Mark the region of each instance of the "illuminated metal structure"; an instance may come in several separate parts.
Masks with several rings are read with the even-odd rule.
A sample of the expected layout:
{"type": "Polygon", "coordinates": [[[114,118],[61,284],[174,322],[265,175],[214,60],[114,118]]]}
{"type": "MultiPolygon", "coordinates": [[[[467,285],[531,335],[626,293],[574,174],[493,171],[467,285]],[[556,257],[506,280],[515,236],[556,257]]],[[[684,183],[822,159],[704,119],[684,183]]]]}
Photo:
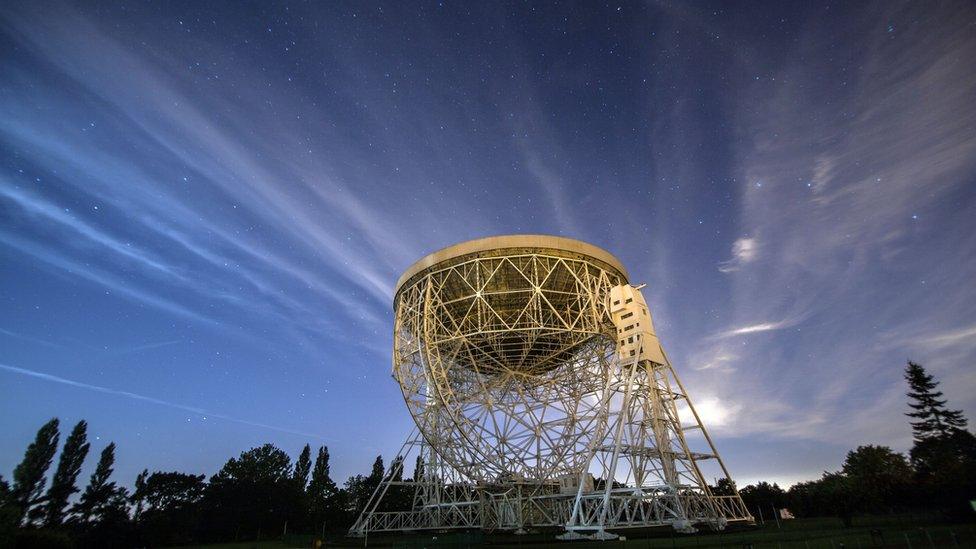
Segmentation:
{"type": "Polygon", "coordinates": [[[608,252],[583,242],[554,236],[519,235],[494,237],[461,243],[426,256],[406,271],[396,287],[393,372],[416,426],[349,533],[455,529],[512,530],[559,528],[563,539],[617,537],[608,530],[669,525],[684,533],[703,525],[721,530],[728,522],[753,520],[737,492],[716,496],[707,482],[701,464],[711,460],[717,475],[730,476],[656,336],[650,312],[638,286],[631,286],[624,266],[608,252]],[[404,464],[416,462],[413,478],[404,478],[404,464]]]}

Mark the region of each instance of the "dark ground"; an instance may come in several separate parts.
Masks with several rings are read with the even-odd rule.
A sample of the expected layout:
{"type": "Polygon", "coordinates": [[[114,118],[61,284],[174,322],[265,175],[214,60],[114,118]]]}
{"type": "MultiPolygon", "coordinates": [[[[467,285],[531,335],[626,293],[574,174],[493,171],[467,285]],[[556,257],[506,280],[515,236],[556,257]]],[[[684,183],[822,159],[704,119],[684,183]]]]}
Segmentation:
{"type": "MultiPolygon", "coordinates": [[[[443,547],[475,547],[488,546],[502,548],[560,546],[575,549],[592,548],[615,549],[665,548],[674,547],[781,549],[846,549],[876,547],[921,549],[931,547],[963,547],[976,548],[976,523],[943,523],[924,516],[900,515],[855,518],[852,528],[845,528],[838,518],[824,518],[783,520],[778,527],[774,521],[754,526],[733,526],[722,532],[703,531],[693,535],[673,534],[669,529],[635,530],[621,533],[626,539],[603,542],[588,541],[560,542],[555,539],[556,532],[538,532],[520,536],[505,534],[486,535],[479,532],[450,532],[402,536],[374,535],[366,539],[345,538],[339,535],[326,537],[325,547],[385,547],[408,548],[443,547]]],[[[295,536],[282,540],[202,546],[210,549],[259,549],[312,547],[312,536],[295,536]]]]}

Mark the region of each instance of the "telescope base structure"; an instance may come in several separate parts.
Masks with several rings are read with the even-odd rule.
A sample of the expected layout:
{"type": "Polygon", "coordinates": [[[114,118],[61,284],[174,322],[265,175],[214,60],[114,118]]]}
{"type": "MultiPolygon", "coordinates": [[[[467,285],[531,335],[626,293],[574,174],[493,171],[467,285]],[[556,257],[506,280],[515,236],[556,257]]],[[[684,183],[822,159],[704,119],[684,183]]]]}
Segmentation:
{"type": "MultiPolygon", "coordinates": [[[[440,482],[441,475],[429,474],[418,480],[399,478],[407,453],[394,460],[386,472],[385,478],[350,532],[351,536],[361,537],[373,533],[402,533],[453,530],[477,530],[522,533],[532,530],[564,530],[557,538],[563,540],[590,539],[616,539],[617,535],[607,531],[670,526],[681,533],[693,533],[702,527],[721,531],[729,522],[753,520],[738,495],[715,496],[691,489],[678,492],[666,488],[612,488],[607,499],[607,489],[586,491],[581,494],[559,493],[556,483],[536,484],[516,483],[506,486],[479,485],[468,483],[440,482]],[[387,510],[395,500],[413,502],[408,509],[387,510]],[[576,522],[570,527],[575,507],[579,509],[576,522]]],[[[404,447],[422,447],[423,443],[417,434],[404,447]]]]}
{"type": "Polygon", "coordinates": [[[478,240],[429,255],[401,278],[395,299],[393,373],[416,425],[364,506],[349,534],[464,529],[524,533],[528,530],[558,530],[562,539],[614,539],[620,530],[666,526],[688,534],[700,528],[722,529],[732,521],[753,521],[694,406],[661,345],[640,286],[630,285],[619,261],[597,248],[567,239],[533,236],[478,240]],[[415,462],[413,478],[404,479],[404,464],[415,462]],[[727,480],[713,489],[705,479],[713,476],[727,480]]]}
{"type": "Polygon", "coordinates": [[[670,526],[681,533],[693,533],[703,527],[719,531],[731,522],[754,522],[752,517],[734,487],[731,494],[717,496],[705,481],[698,462],[715,460],[727,476],[723,463],[670,365],[635,359],[622,362],[603,393],[603,414],[596,428],[602,433],[585,451],[584,468],[571,491],[566,491],[564,479],[525,479],[514,476],[491,483],[471,481],[442,460],[415,429],[389,467],[349,535],[363,536],[369,533],[476,529],[520,533],[531,530],[562,529],[559,539],[615,539],[618,530],[670,526]],[[692,451],[685,436],[688,431],[702,434],[709,449],[701,452],[692,451]],[[694,420],[689,426],[680,424],[677,403],[684,400],[694,420]],[[403,479],[403,465],[412,456],[418,459],[413,479],[403,479]],[[591,472],[599,474],[595,482],[591,472]]]}

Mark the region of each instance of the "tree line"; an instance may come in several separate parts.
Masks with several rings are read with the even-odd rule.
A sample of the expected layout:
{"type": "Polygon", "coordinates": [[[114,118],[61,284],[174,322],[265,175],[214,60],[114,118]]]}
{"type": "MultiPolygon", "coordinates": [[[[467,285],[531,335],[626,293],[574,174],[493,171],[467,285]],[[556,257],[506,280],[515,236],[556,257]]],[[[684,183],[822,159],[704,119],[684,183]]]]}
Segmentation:
{"type": "MultiPolygon", "coordinates": [[[[112,480],[115,454],[114,442],[105,446],[83,491],[78,487],[79,474],[91,448],[85,420],[77,423],[66,438],[48,486],[48,474],[57,453],[60,435],[58,418],[43,424],[8,482],[0,475],[0,546],[128,547],[277,538],[289,532],[323,534],[344,532],[352,524],[386,474],[382,456],[376,458],[368,475],[352,475],[341,488],[331,479],[328,447],[318,447],[313,462],[311,445],[306,444],[293,464],[287,453],[271,444],[252,448],[227,461],[208,481],[204,475],[146,470],[139,474],[131,491],[112,480]]],[[[798,517],[839,516],[848,526],[857,514],[895,513],[919,509],[935,510],[952,519],[972,514],[968,501],[976,497],[976,442],[961,411],[948,409],[937,382],[919,365],[910,361],[905,371],[914,439],[908,458],[883,446],[861,446],[849,452],[839,472],[825,472],[821,479],[795,484],[788,491],[766,481],[740,489],[740,494],[755,517],[770,516],[776,509],[788,508],[798,517]]],[[[396,485],[383,501],[383,508],[407,508],[410,490],[396,485]]],[[[734,494],[734,483],[721,478],[712,489],[716,494],[734,494]]],[[[404,480],[402,457],[390,467],[394,480],[404,480]]],[[[413,480],[423,476],[423,463],[417,459],[413,480]]]]}
{"type": "MultiPolygon", "coordinates": [[[[385,469],[382,457],[378,455],[368,475],[354,475],[340,488],[330,477],[330,456],[327,446],[318,448],[313,462],[311,445],[306,444],[293,464],[287,453],[271,444],[252,448],[227,461],[208,481],[204,475],[145,470],[136,477],[132,491],[112,481],[116,446],[112,442],[102,449],[95,469],[83,491],[78,488],[79,473],[92,445],[87,440],[87,424],[84,420],[75,425],[64,444],[48,487],[48,472],[54,460],[60,438],[58,418],[41,426],[12,475],[12,484],[0,477],[0,547],[117,547],[178,545],[187,543],[271,539],[292,532],[323,534],[347,531],[383,478],[385,469]],[[72,496],[81,492],[72,504],[72,496]]],[[[395,468],[402,474],[402,463],[395,468]]]]}
{"type": "MultiPolygon", "coordinates": [[[[920,364],[909,361],[905,371],[910,422],[913,433],[913,445],[907,457],[885,446],[865,445],[848,452],[840,470],[823,473],[821,479],[795,484],[786,491],[774,483],[762,482],[738,490],[754,517],[773,520],[773,512],[785,508],[798,517],[837,516],[849,527],[857,514],[888,514],[923,511],[951,519],[973,519],[972,501],[976,499],[976,437],[967,430],[967,421],[961,410],[950,410],[935,380],[920,364]]],[[[723,494],[732,493],[733,483],[721,478],[713,491],[723,494]]]]}

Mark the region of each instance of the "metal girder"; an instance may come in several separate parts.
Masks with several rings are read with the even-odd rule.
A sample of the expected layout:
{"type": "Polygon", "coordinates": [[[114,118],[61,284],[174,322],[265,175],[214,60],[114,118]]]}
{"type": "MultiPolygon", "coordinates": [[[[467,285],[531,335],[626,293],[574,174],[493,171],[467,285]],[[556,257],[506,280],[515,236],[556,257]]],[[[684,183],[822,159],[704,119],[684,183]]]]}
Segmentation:
{"type": "Polygon", "coordinates": [[[698,462],[713,459],[727,478],[731,478],[656,336],[640,290],[628,285],[622,269],[571,250],[521,248],[507,253],[502,250],[450,257],[413,272],[398,285],[395,307],[393,373],[417,426],[350,532],[359,536],[369,532],[464,528],[522,531],[527,528],[561,527],[571,538],[587,531],[600,540],[613,537],[607,530],[664,525],[691,532],[697,524],[721,529],[728,521],[753,520],[738,495],[713,496],[698,462]],[[623,293],[638,300],[632,307],[645,324],[636,340],[625,333],[635,322],[618,304],[611,314],[610,295],[623,293]],[[419,454],[423,472],[411,480],[402,480],[402,463],[419,454]],[[685,434],[690,432],[704,438],[706,448],[692,450],[685,434]],[[578,488],[568,492],[559,483],[572,478],[578,488]],[[587,481],[590,474],[598,478],[596,487],[587,481]],[[689,411],[679,417],[679,403],[689,411]]]}

